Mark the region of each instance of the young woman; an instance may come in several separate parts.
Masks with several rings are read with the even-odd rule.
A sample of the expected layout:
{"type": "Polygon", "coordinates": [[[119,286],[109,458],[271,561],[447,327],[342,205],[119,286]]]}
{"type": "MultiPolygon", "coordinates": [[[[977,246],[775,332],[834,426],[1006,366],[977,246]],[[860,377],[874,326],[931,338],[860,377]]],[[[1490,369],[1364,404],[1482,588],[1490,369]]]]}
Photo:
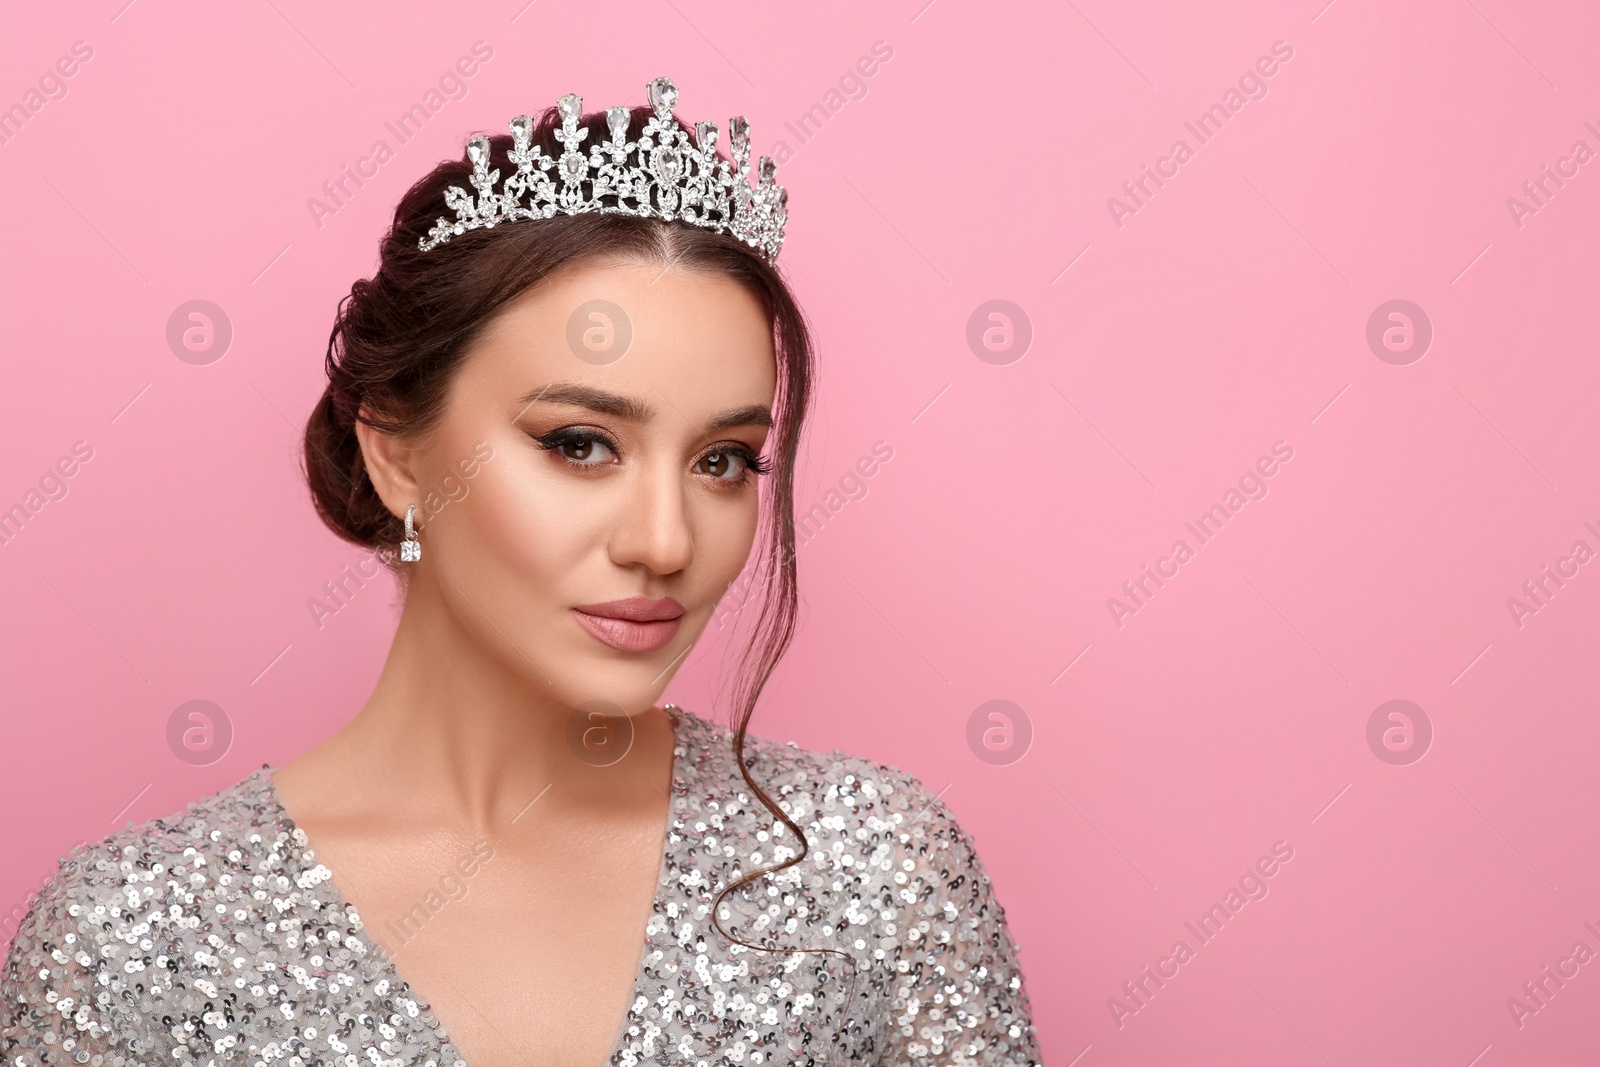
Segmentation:
{"type": "Polygon", "coordinates": [[[796,603],[791,477],[813,377],[808,329],[774,262],[782,240],[787,200],[764,156],[753,188],[743,119],[731,123],[731,160],[718,152],[716,127],[677,120],[671,82],[648,85],[649,107],[583,114],[576,96],[435,168],[401,199],[374,278],[358,281],[340,307],[327,351],[328,386],[305,431],[305,463],[317,511],[338,536],[381,551],[405,590],[398,631],[369,701],[346,727],[295,761],[262,769],[185,811],[75,850],[34,903],[0,979],[0,1060],[6,1064],[573,1065],[693,1064],[1037,1064],[1039,1056],[1014,942],[968,834],[916,778],[874,761],[767,742],[745,732],[760,690],[792,636],[796,603]],[[748,560],[761,530],[753,642],[743,655],[732,730],[657,699],[748,560]]]}

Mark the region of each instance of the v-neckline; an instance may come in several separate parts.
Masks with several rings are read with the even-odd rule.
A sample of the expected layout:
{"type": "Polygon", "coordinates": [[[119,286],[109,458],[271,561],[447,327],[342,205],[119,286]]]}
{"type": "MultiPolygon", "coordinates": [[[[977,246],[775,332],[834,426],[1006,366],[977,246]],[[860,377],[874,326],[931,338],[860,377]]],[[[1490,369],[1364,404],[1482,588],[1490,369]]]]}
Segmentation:
{"type": "MultiPolygon", "coordinates": [[[[615,1037],[599,1067],[610,1067],[625,1044],[629,1028],[644,1021],[635,1010],[644,993],[645,965],[656,946],[652,929],[666,899],[672,837],[677,830],[676,822],[689,791],[688,782],[697,762],[688,748],[700,724],[692,712],[673,704],[662,705],[673,722],[672,765],[667,817],[659,852],[657,879],[625,1013],[615,1037]]],[[[329,872],[323,886],[340,910],[356,916],[361,923],[361,933],[381,959],[382,975],[396,995],[411,999],[435,1018],[440,1043],[455,1047],[456,1063],[444,1067],[472,1067],[451,1035],[453,1030],[440,1019],[432,999],[413,986],[400,971],[393,957],[367,931],[365,920],[322,862],[308,837],[291,816],[278,794],[272,776],[277,767],[265,764],[252,775],[258,779],[274,820],[288,832],[296,866],[300,871],[322,866],[329,872]],[[295,833],[308,844],[300,846],[295,833]]]]}

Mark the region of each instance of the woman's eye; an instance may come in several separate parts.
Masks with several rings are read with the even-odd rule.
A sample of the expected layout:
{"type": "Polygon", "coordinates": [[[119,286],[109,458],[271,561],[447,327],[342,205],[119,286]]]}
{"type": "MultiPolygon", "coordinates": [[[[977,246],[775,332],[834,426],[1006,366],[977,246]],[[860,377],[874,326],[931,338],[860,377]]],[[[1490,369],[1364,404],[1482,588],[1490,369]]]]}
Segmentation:
{"type": "Polygon", "coordinates": [[[574,461],[593,462],[601,452],[610,452],[609,448],[597,438],[590,437],[566,441],[560,446],[563,450],[563,454],[574,461]]]}
{"type": "Polygon", "coordinates": [[[614,451],[606,439],[594,433],[565,430],[534,438],[543,449],[555,451],[572,464],[580,466],[594,466],[609,462],[608,456],[614,456],[614,451]]]}
{"type": "Polygon", "coordinates": [[[743,448],[717,449],[705,454],[697,464],[697,469],[703,468],[705,473],[719,480],[736,483],[747,483],[752,477],[767,474],[771,468],[769,462],[743,448]]]}
{"type": "MultiPolygon", "coordinates": [[[[609,438],[595,431],[572,428],[561,428],[533,439],[541,449],[557,452],[571,467],[598,467],[619,462],[618,450],[609,438]]],[[[696,460],[693,468],[695,472],[731,485],[744,484],[753,475],[767,474],[770,469],[766,461],[744,448],[730,446],[709,451],[696,460]]]]}
{"type": "Polygon", "coordinates": [[[742,476],[748,464],[744,456],[732,451],[716,451],[705,454],[700,461],[703,472],[716,478],[732,480],[729,474],[730,470],[734,479],[742,476]]]}

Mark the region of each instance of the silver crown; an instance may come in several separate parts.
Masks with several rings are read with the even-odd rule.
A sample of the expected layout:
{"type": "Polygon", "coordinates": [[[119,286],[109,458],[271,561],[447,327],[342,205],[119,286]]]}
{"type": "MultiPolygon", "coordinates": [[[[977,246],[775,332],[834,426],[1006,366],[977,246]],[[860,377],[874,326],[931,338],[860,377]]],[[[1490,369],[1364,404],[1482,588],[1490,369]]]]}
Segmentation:
{"type": "Polygon", "coordinates": [[[611,140],[580,150],[590,131],[579,127],[582,98],[569,92],[557,101],[563,128],[554,134],[566,150],[555,158],[530,143],[534,121],[524,114],[509,121],[514,144],[508,155],[517,170],[496,187],[501,171],[491,170],[489,138],[477,134],[465,146],[473,169],[471,183],[477,195],[457,185],[445,188],[445,202],[457,212],[455,222],[441,216],[418,245],[424,252],[468,230],[519,220],[593,212],[626,214],[679,221],[736,236],[772,263],[783,245],[787,191],[775,182],[776,162],[760,155],[755,186],[749,184],[750,142],[745,117],[732,117],[729,127],[733,165],[717,154],[718,127],[709,121],[696,124],[694,140],[672,119],[678,91],[671,80],[660,76],[646,84],[647,99],[654,112],[637,141],[626,141],[630,109],[619,106],[606,109],[611,140]]]}

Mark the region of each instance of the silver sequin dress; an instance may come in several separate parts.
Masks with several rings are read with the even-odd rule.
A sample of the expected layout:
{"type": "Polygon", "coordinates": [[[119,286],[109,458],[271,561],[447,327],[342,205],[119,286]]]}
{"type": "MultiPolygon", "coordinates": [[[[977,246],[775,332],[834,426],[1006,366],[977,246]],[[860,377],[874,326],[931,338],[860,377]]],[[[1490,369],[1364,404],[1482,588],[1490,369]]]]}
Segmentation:
{"type": "MultiPolygon", "coordinates": [[[[740,873],[788,857],[797,843],[750,792],[739,773],[727,730],[669,704],[677,726],[670,820],[653,911],[645,932],[633,997],[608,1065],[971,1064],[1037,1065],[1040,1057],[1015,943],[974,846],[943,801],[894,766],[749,737],[745,754],[753,775],[805,830],[812,847],[803,862],[724,897],[723,926],[742,940],[790,951],[766,952],[728,943],[709,922],[713,895],[740,873]]],[[[441,1023],[372,938],[282,807],[266,765],[234,785],[169,817],[129,827],[69,855],[31,905],[0,974],[0,1060],[6,1067],[225,1064],[306,1067],[466,1067],[441,1023]]]]}

